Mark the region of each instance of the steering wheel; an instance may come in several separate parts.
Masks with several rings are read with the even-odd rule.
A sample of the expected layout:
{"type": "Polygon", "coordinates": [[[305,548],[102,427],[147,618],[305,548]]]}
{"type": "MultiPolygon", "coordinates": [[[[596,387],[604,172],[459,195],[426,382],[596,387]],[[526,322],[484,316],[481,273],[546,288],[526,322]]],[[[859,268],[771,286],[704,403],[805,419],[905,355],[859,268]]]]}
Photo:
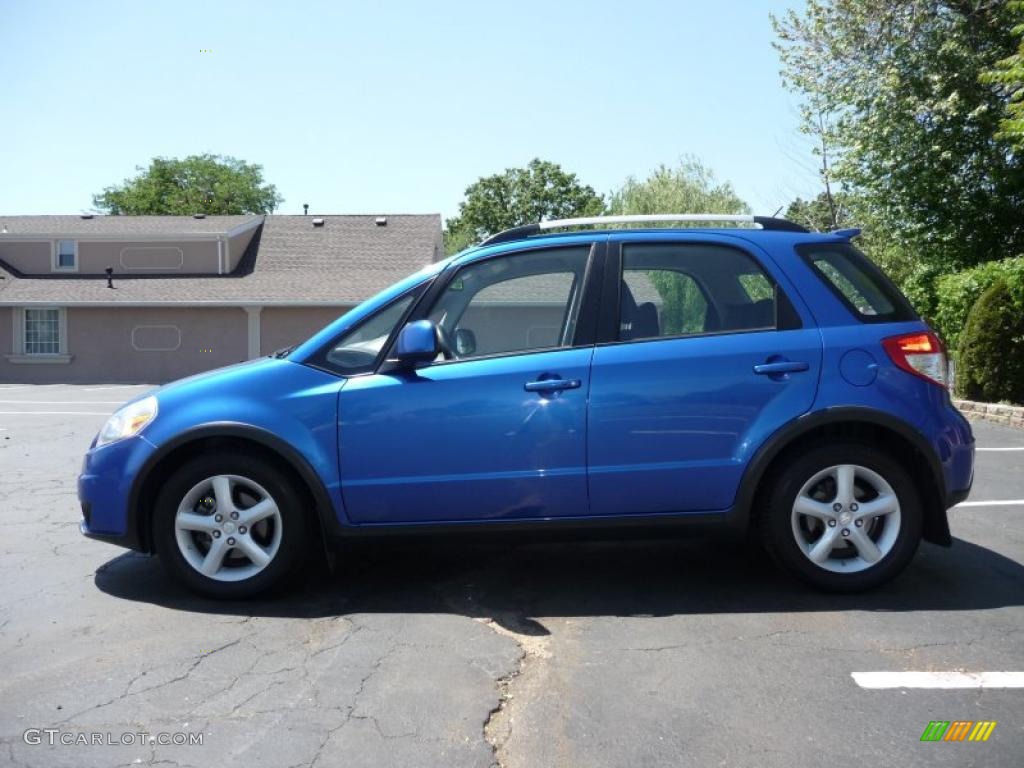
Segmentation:
{"type": "Polygon", "coordinates": [[[436,325],[437,335],[439,349],[444,360],[448,361],[457,359],[455,347],[449,334],[441,325],[436,325]]]}

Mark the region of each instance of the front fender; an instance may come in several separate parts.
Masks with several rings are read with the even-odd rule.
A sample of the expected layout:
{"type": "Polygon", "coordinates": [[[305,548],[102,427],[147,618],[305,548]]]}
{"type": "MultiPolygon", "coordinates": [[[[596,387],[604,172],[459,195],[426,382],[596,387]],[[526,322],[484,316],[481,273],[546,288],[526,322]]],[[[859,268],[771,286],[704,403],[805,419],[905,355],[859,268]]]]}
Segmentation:
{"type": "Polygon", "coordinates": [[[325,373],[290,361],[269,359],[256,365],[227,369],[218,376],[185,382],[158,391],[159,415],[145,431],[145,439],[156,448],[135,477],[128,508],[134,516],[139,514],[147,478],[166,456],[192,442],[213,437],[246,439],[265,447],[282,457],[302,479],[313,493],[325,532],[334,533],[344,515],[340,486],[337,439],[337,395],[345,381],[325,373]]]}

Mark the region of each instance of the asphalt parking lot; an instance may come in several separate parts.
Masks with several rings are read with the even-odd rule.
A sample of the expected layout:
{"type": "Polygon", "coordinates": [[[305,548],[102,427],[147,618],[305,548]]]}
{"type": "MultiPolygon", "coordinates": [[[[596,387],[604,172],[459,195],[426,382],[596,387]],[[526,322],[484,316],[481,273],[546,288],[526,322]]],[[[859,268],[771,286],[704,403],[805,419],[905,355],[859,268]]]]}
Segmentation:
{"type": "Polygon", "coordinates": [[[1024,662],[1024,432],[977,422],[978,462],[972,499],[952,512],[953,549],[923,545],[908,571],[887,588],[867,595],[837,597],[809,592],[743,546],[691,541],[569,543],[469,541],[447,544],[362,546],[343,557],[335,574],[315,567],[291,593],[248,603],[216,603],[194,597],[167,580],[158,561],[80,537],[74,484],[83,452],[108,413],[141,388],[0,385],[0,585],[0,762],[15,766],[308,766],[799,766],[853,762],[860,766],[1017,766],[1024,754],[1024,688],[940,689],[862,689],[851,673],[877,671],[1022,671],[1024,662]],[[920,742],[922,732],[931,720],[997,721],[988,742],[920,742]],[[174,739],[202,734],[202,744],[155,744],[140,733],[174,739]],[[103,734],[99,744],[60,744],[63,734],[103,734]]]}

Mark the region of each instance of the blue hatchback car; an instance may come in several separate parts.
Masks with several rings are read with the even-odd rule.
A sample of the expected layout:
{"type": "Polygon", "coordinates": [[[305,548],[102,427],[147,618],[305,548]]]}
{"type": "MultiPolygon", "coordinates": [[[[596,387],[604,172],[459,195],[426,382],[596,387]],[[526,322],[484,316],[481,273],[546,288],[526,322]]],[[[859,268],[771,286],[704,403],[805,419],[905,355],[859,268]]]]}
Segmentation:
{"type": "Polygon", "coordinates": [[[313,552],[351,537],[399,531],[612,529],[728,530],[756,535],[779,564],[819,589],[853,591],[879,586],[907,566],[921,539],[949,546],[948,508],[966,498],[972,483],[974,447],[970,426],[949,401],[945,348],[891,282],[850,243],[857,230],[821,234],[769,217],[664,215],[549,221],[499,233],[480,246],[426,268],[351,311],[297,347],[261,359],[178,381],[128,403],[110,418],[86,454],[79,485],[84,535],[157,555],[175,577],[202,594],[226,598],[249,596],[277,583],[313,552]],[[653,229],[609,227],[657,222],[676,225],[653,229]],[[677,226],[698,219],[720,228],[677,226]]]}

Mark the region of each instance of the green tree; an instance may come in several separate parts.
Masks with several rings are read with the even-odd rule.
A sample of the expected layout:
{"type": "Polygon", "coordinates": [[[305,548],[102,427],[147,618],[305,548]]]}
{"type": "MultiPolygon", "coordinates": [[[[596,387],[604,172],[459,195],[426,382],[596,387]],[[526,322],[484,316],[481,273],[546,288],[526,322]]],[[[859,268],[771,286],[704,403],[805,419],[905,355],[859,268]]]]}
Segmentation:
{"type": "Polygon", "coordinates": [[[188,215],[198,213],[215,215],[271,213],[282,201],[274,185],[263,182],[262,166],[248,163],[232,157],[204,154],[189,156],[182,159],[157,157],[152,160],[148,168],[138,167],[139,174],[118,185],[108,187],[93,197],[93,204],[99,210],[116,215],[188,215]]]}
{"type": "Polygon", "coordinates": [[[631,175],[620,188],[611,194],[608,206],[608,214],[707,213],[737,214],[750,212],[749,206],[738,197],[730,183],[718,183],[714,173],[695,158],[684,156],[676,167],[661,165],[654,169],[646,179],[639,180],[631,175]]]}
{"type": "MultiPolygon", "coordinates": [[[[749,213],[749,207],[727,182],[719,183],[713,172],[693,157],[685,157],[674,167],[660,165],[644,180],[628,177],[621,188],[611,194],[608,206],[609,214],[706,213],[739,214],[749,213]]],[[[675,271],[657,270],[645,274],[662,298],[661,322],[664,332],[672,334],[688,332],[704,327],[705,300],[693,280],[675,271]]]]}
{"type": "Polygon", "coordinates": [[[992,69],[982,74],[982,83],[993,84],[1003,88],[1007,104],[1005,116],[1000,125],[1000,138],[1004,138],[1016,146],[1017,151],[1024,151],[1024,0],[1010,0],[1009,5],[1010,9],[1018,14],[1013,31],[1020,39],[1016,52],[1004,59],[998,61],[992,69]]]}
{"type": "Polygon", "coordinates": [[[856,245],[862,250],[892,278],[902,285],[919,311],[926,314],[932,308],[934,300],[934,277],[943,270],[932,269],[925,274],[918,271],[918,258],[915,252],[903,249],[894,243],[891,234],[885,224],[877,220],[864,199],[857,195],[846,191],[831,193],[826,190],[813,199],[806,200],[798,198],[787,207],[784,217],[813,231],[826,232],[836,229],[860,228],[863,232],[856,245]]]}
{"type": "Polygon", "coordinates": [[[508,168],[502,173],[480,178],[465,190],[465,199],[460,203],[458,215],[446,221],[446,250],[450,253],[505,229],[539,221],[546,218],[562,218],[599,215],[604,207],[604,200],[590,186],[582,184],[573,173],[566,172],[558,164],[534,158],[526,168],[508,168]]]}
{"type": "Polygon", "coordinates": [[[1024,251],[1024,156],[997,136],[1008,97],[1004,88],[979,85],[979,77],[1017,49],[1011,22],[1013,15],[1006,2],[987,0],[808,0],[805,10],[773,18],[786,86],[802,95],[803,131],[817,138],[821,133],[836,154],[831,175],[865,200],[865,214],[903,254],[901,266],[922,261],[938,264],[946,271],[1024,251]]]}
{"type": "Polygon", "coordinates": [[[830,195],[823,191],[817,197],[807,200],[800,198],[795,199],[786,209],[784,217],[813,231],[828,232],[835,229],[857,226],[851,208],[844,195],[830,195]]]}
{"type": "Polygon", "coordinates": [[[969,399],[990,402],[1006,401],[1024,404],[1024,305],[1014,297],[1006,282],[999,280],[982,293],[969,315],[961,338],[956,377],[957,393],[969,399]]]}

